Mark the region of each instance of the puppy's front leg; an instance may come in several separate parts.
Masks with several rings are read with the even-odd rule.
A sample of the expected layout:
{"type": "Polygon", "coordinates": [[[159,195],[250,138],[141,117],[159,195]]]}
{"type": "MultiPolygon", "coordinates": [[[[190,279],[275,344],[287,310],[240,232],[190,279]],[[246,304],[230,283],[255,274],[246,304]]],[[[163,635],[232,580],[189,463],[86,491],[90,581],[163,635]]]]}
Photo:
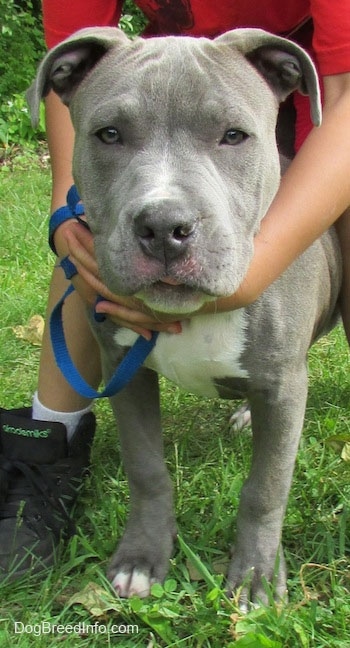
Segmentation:
{"type": "Polygon", "coordinates": [[[176,531],[171,482],[164,462],[162,433],[160,417],[158,378],[156,374],[143,367],[129,385],[111,400],[120,433],[122,457],[130,488],[130,513],[125,532],[109,565],[108,575],[118,595],[128,597],[134,594],[142,597],[148,595],[152,584],[163,580],[166,574],[176,531]]]}
{"type": "Polygon", "coordinates": [[[270,387],[253,394],[251,401],[253,440],[253,449],[252,464],[249,476],[242,489],[241,498],[237,521],[237,532],[233,555],[228,575],[228,588],[232,591],[243,586],[241,593],[240,602],[243,609],[250,604],[268,603],[268,595],[263,581],[268,581],[273,585],[276,601],[285,598],[287,590],[286,579],[286,570],[281,542],[282,525],[294,468],[294,464],[303,423],[307,393],[307,379],[306,366],[299,370],[283,376],[270,387]]]}

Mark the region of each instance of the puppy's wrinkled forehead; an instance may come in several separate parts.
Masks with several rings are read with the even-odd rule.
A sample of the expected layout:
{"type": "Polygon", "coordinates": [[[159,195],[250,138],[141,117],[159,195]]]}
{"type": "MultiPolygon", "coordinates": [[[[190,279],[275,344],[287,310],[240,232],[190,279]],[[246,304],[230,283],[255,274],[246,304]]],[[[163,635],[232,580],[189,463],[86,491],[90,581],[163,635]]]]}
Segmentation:
{"type": "Polygon", "coordinates": [[[84,120],[94,112],[99,116],[112,110],[113,105],[125,108],[131,119],[134,111],[142,111],[145,117],[157,117],[158,124],[164,115],[178,117],[178,113],[185,115],[191,123],[195,123],[196,115],[205,108],[213,114],[213,120],[220,107],[240,111],[256,107],[257,102],[256,97],[263,93],[267,97],[271,96],[271,104],[275,102],[265,82],[239,52],[233,54],[231,48],[219,47],[206,39],[190,39],[183,36],[164,39],[139,40],[126,50],[113,49],[89,74],[77,92],[71,106],[73,122],[77,116],[84,120]],[[88,116],[79,109],[80,105],[85,104],[89,102],[88,116]]]}

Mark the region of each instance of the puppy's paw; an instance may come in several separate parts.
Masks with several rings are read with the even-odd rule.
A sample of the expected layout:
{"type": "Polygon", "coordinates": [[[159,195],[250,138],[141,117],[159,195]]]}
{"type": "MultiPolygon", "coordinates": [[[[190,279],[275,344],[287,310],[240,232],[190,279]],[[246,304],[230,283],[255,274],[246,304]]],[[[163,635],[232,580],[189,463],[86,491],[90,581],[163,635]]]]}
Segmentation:
{"type": "Polygon", "coordinates": [[[279,556],[273,561],[267,561],[263,564],[258,560],[252,561],[256,564],[245,564],[245,560],[241,560],[238,555],[234,555],[229,570],[227,580],[227,589],[228,595],[233,597],[241,611],[245,613],[262,605],[267,606],[273,601],[277,603],[286,603],[288,599],[288,594],[286,582],[286,568],[282,550],[280,550],[279,556]]]}
{"type": "Polygon", "coordinates": [[[236,410],[234,412],[231,416],[229,422],[230,427],[233,433],[238,434],[245,428],[249,427],[251,424],[251,413],[249,404],[246,402],[236,410]]]}
{"type": "Polygon", "coordinates": [[[163,582],[166,576],[173,547],[174,536],[172,532],[163,528],[157,533],[150,532],[142,534],[139,527],[136,531],[129,528],[123,537],[115,553],[112,557],[107,573],[108,578],[112,584],[117,595],[124,598],[128,598],[136,595],[143,599],[148,596],[154,583],[163,582]]]}
{"type": "Polygon", "coordinates": [[[123,598],[128,598],[135,596],[142,598],[149,596],[151,589],[151,587],[157,580],[151,576],[149,571],[141,571],[135,568],[129,571],[118,571],[112,580],[112,585],[117,595],[123,598]]]}

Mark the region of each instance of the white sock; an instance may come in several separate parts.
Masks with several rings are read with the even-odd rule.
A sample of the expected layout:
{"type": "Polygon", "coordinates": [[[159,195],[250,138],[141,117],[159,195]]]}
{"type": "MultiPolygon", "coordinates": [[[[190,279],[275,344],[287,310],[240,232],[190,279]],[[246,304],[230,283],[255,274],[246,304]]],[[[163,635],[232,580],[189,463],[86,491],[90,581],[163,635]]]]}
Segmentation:
{"type": "Polygon", "coordinates": [[[83,410],[71,412],[58,412],[45,407],[39,400],[37,392],[34,393],[32,407],[32,418],[36,420],[45,421],[59,422],[64,424],[67,430],[67,439],[69,442],[82,416],[87,413],[92,409],[93,403],[90,404],[85,408],[83,410]]]}

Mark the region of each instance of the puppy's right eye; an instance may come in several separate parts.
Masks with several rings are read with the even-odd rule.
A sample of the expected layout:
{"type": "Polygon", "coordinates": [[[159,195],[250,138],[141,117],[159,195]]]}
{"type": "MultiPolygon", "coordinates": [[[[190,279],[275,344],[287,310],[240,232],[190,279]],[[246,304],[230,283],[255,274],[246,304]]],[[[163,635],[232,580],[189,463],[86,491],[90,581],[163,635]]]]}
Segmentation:
{"type": "Polygon", "coordinates": [[[241,130],[240,129],[230,128],[230,129],[226,131],[224,136],[221,141],[220,144],[226,144],[231,146],[235,146],[240,144],[245,141],[248,137],[248,134],[241,130]]]}
{"type": "Polygon", "coordinates": [[[121,144],[122,142],[121,137],[119,132],[116,128],[112,127],[106,127],[97,131],[95,134],[104,144],[110,145],[121,144]]]}

